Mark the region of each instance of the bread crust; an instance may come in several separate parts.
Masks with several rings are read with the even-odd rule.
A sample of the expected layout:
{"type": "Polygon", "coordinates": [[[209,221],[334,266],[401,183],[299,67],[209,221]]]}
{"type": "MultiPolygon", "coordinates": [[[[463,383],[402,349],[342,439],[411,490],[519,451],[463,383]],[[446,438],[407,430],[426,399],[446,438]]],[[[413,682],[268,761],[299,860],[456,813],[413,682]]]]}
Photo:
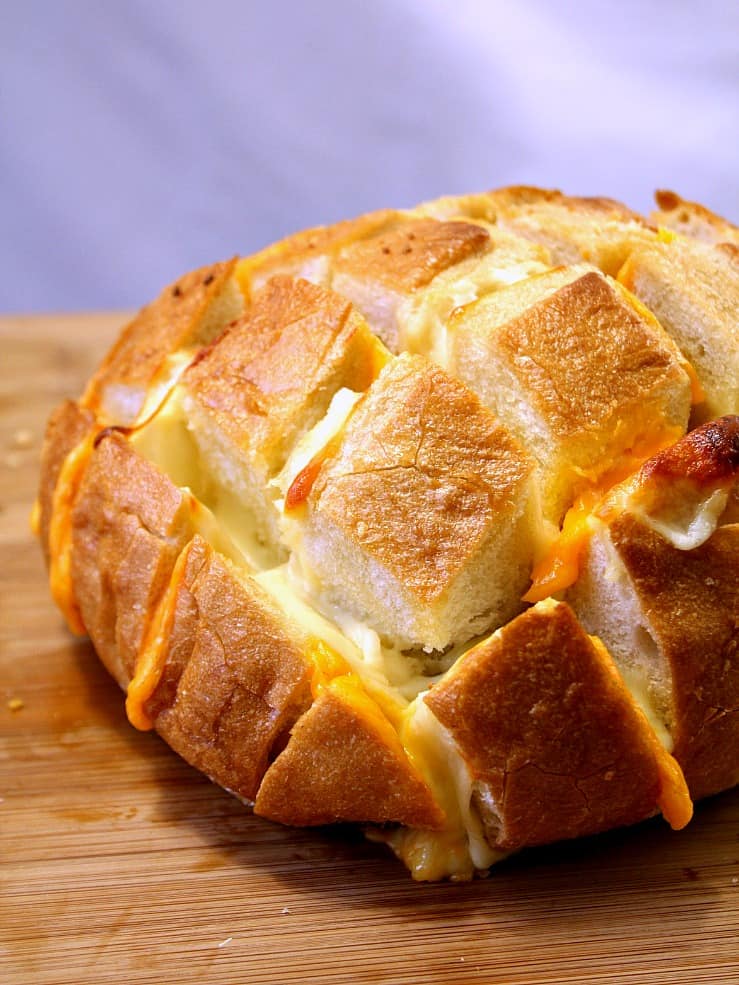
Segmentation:
{"type": "Polygon", "coordinates": [[[520,609],[528,562],[535,548],[529,509],[533,464],[507,430],[484,409],[472,391],[421,356],[402,356],[390,363],[354,409],[339,439],[325,452],[305,505],[292,522],[300,528],[300,560],[324,586],[325,594],[399,648],[443,649],[504,621],[520,609]],[[510,560],[514,542],[518,550],[520,564],[510,560]]]}
{"type": "Polygon", "coordinates": [[[739,569],[739,524],[720,526],[706,543],[690,551],[680,551],[629,513],[622,514],[609,526],[611,539],[627,571],[672,676],[674,756],[681,765],[694,800],[733,786],[739,781],[739,569]]]}
{"type": "Polygon", "coordinates": [[[408,220],[388,231],[346,247],[337,257],[333,265],[334,274],[358,275],[365,279],[376,281],[390,289],[403,293],[411,292],[427,285],[441,272],[483,251],[488,245],[490,236],[481,225],[460,221],[447,221],[419,218],[408,220]]]}
{"type": "Polygon", "coordinates": [[[52,516],[54,494],[63,464],[70,452],[84,440],[96,427],[94,414],[88,410],[84,410],[74,401],[66,400],[52,413],[47,424],[41,454],[40,476],[38,498],[39,537],[47,568],[50,562],[49,531],[52,516]]]}
{"type": "Polygon", "coordinates": [[[267,818],[291,825],[317,825],[343,821],[384,823],[391,821],[419,828],[439,829],[443,826],[444,816],[423,779],[410,762],[393,730],[374,715],[364,713],[362,708],[348,700],[338,691],[324,688],[318,695],[311,708],[295,725],[288,743],[264,777],[255,805],[255,812],[267,818]]]}
{"type": "Polygon", "coordinates": [[[468,652],[446,679],[432,689],[425,701],[439,721],[449,730],[476,784],[476,803],[491,845],[511,849],[590,834],[635,822],[655,812],[662,783],[654,736],[631,698],[607,653],[587,636],[567,604],[558,603],[550,607],[541,604],[518,617],[500,631],[468,652]]]}
{"type": "Polygon", "coordinates": [[[299,435],[310,428],[326,411],[332,394],[343,386],[359,391],[366,389],[378,373],[386,355],[360,315],[340,295],[300,279],[281,276],[272,278],[254,298],[249,311],[186,369],[183,382],[188,393],[212,419],[215,426],[227,435],[234,448],[265,464],[265,482],[281,468],[299,435]]]}
{"type": "Polygon", "coordinates": [[[307,637],[292,624],[253,579],[235,577],[227,562],[208,546],[202,538],[196,535],[187,546],[182,578],[177,588],[173,619],[162,674],[145,707],[157,731],[183,758],[244,800],[253,803],[275,746],[311,703],[312,665],[307,637]]]}
{"type": "Polygon", "coordinates": [[[72,582],[84,625],[102,661],[123,689],[133,675],[149,618],[169,583],[177,557],[195,532],[192,500],[157,469],[135,452],[122,434],[112,429],[102,432],[89,461],[72,513],[72,582]]]}
{"type": "Polygon", "coordinates": [[[232,320],[243,311],[243,299],[232,281],[236,263],[234,258],[192,271],[165,288],[156,300],[142,309],[123,330],[118,340],[88,384],[82,400],[83,406],[94,411],[106,424],[129,426],[135,423],[144,405],[147,393],[163,369],[168,356],[178,350],[197,344],[207,344],[232,320]],[[221,304],[214,318],[214,309],[220,300],[221,304]]]}

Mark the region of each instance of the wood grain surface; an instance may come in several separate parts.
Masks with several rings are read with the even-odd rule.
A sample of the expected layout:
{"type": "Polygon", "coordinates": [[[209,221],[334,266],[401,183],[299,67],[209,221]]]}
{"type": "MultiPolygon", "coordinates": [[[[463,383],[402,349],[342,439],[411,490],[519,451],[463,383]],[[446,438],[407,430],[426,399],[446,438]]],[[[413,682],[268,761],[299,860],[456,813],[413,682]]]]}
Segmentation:
{"type": "Polygon", "coordinates": [[[41,557],[27,526],[45,417],[58,400],[77,393],[123,319],[120,314],[0,318],[2,338],[0,480],[0,983],[19,983],[375,983],[739,983],[739,794],[736,790],[699,805],[693,824],[675,834],[658,818],[633,829],[524,854],[499,866],[487,880],[467,884],[415,885],[400,864],[352,829],[292,831],[253,817],[239,803],[179,760],[156,735],[137,733],[125,721],[122,696],[87,643],[69,636],[49,598],[41,557]]]}

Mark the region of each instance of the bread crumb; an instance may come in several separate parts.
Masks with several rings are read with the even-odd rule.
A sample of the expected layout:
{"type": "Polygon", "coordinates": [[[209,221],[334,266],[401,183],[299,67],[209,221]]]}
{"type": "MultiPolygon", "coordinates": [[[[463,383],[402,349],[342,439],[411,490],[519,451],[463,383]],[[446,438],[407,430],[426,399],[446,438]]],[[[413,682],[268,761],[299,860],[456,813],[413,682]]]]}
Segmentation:
{"type": "Polygon", "coordinates": [[[221,948],[227,945],[231,942],[232,942],[234,937],[230,936],[217,944],[218,948],[221,948]]]}
{"type": "Polygon", "coordinates": [[[290,908],[286,906],[282,908],[281,913],[284,915],[290,914],[290,908]]]}
{"type": "Polygon", "coordinates": [[[24,706],[24,702],[21,698],[15,697],[7,700],[7,706],[10,711],[15,712],[20,711],[24,706]]]}
{"type": "Polygon", "coordinates": [[[18,449],[27,449],[31,447],[33,443],[33,433],[30,429],[24,428],[16,430],[13,441],[13,446],[18,449]]]}

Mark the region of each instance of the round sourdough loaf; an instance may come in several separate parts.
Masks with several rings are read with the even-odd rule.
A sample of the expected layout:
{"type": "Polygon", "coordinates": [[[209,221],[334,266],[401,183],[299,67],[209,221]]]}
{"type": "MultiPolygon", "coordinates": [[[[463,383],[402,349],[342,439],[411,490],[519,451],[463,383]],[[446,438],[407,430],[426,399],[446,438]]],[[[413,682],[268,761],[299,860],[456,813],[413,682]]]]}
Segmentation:
{"type": "Polygon", "coordinates": [[[183,276],[129,322],[78,401],[63,404],[48,422],[35,518],[55,599],[74,632],[89,635],[103,663],[124,690],[131,724],[157,730],[182,757],[269,819],[295,826],[357,821],[392,848],[418,879],[471,878],[511,851],[635,823],[660,811],[674,829],[690,821],[693,801],[739,782],[739,265],[737,228],[706,209],[663,191],[650,221],[609,199],[577,198],[531,188],[506,188],[368,215],[297,234],[250,257],[222,262],[183,276]]]}

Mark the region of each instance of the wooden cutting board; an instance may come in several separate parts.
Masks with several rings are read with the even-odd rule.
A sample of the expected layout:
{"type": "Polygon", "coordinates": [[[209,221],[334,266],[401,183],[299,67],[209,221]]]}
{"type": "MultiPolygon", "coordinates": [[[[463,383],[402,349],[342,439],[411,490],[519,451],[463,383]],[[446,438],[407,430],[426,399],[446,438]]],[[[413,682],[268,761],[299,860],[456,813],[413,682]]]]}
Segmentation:
{"type": "Polygon", "coordinates": [[[276,983],[299,982],[416,983],[739,983],[739,791],[724,794],[700,805],[692,825],[675,834],[659,818],[630,830],[522,855],[499,866],[487,880],[468,884],[417,885],[383,849],[365,842],[352,830],[290,831],[251,816],[239,803],[179,760],[156,735],[137,733],[125,721],[122,696],[87,643],[69,636],[49,598],[41,557],[27,527],[44,421],[54,404],[77,393],[122,320],[121,315],[0,318],[2,341],[0,471],[0,977],[2,983],[276,983]]]}

